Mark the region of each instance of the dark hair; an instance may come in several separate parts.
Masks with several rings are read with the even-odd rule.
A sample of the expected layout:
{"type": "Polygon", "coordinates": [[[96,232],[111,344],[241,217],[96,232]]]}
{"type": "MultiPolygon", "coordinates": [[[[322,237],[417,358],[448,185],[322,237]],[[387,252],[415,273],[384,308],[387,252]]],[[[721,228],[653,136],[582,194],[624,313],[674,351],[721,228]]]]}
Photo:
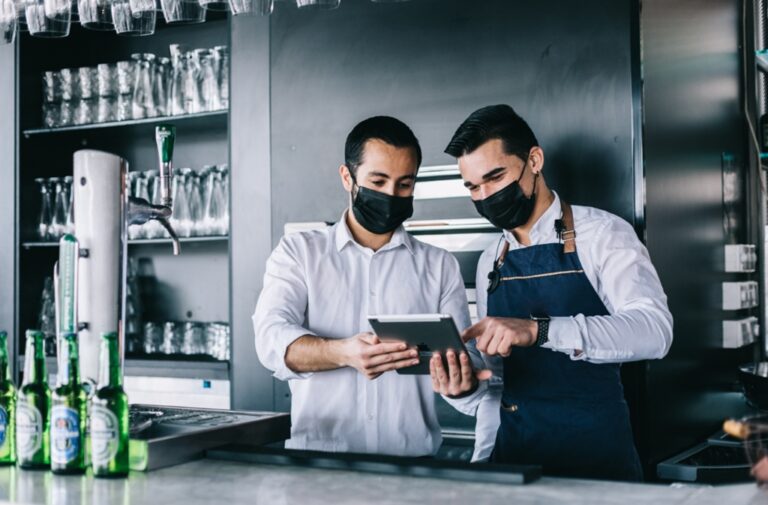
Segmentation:
{"type": "Polygon", "coordinates": [[[355,176],[358,166],[363,163],[364,148],[367,141],[373,139],[378,139],[390,145],[400,148],[412,148],[416,158],[417,170],[422,161],[422,152],[418,141],[411,129],[401,121],[395,118],[386,116],[375,116],[362,121],[354,127],[347,137],[345,145],[345,164],[355,176]]]}
{"type": "Polygon", "coordinates": [[[485,143],[491,140],[498,139],[502,140],[505,152],[509,155],[515,155],[522,159],[527,160],[531,148],[539,145],[533,132],[525,120],[515,112],[513,108],[508,105],[501,104],[484,107],[473,112],[459,127],[444,152],[456,158],[472,152],[485,143]]]}

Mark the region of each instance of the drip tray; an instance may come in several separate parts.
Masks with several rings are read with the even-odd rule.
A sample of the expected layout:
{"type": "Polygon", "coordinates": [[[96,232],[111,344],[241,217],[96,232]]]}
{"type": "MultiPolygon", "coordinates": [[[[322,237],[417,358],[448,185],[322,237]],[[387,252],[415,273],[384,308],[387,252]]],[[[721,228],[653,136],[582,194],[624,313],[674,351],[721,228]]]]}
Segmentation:
{"type": "Polygon", "coordinates": [[[731,439],[720,432],[711,437],[705,442],[662,462],[657,465],[657,474],[660,479],[678,481],[694,482],[715,484],[751,481],[750,467],[742,442],[731,439]]]}
{"type": "Polygon", "coordinates": [[[202,457],[207,450],[234,443],[255,447],[281,441],[290,437],[290,415],[286,413],[237,411],[145,405],[138,404],[130,406],[130,466],[133,471],[147,471],[174,465],[202,457]]]}

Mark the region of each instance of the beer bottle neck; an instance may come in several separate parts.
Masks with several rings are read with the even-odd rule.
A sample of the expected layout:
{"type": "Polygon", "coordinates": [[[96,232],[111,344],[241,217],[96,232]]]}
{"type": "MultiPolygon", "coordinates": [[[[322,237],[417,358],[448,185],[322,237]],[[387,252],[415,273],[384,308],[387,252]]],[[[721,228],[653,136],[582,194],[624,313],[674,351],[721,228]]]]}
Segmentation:
{"type": "Polygon", "coordinates": [[[11,374],[9,365],[7,343],[7,333],[3,332],[0,332],[0,382],[7,382],[11,380],[11,374]]]}
{"type": "Polygon", "coordinates": [[[25,366],[24,369],[24,384],[33,383],[42,383],[46,382],[46,370],[44,349],[43,342],[43,334],[39,332],[28,332],[26,339],[25,366]]]}
{"type": "Polygon", "coordinates": [[[61,339],[61,344],[63,348],[61,351],[66,360],[65,362],[61,363],[62,367],[59,377],[59,385],[67,384],[73,386],[80,384],[79,369],[79,356],[77,339],[75,335],[67,335],[61,339]]]}
{"type": "Polygon", "coordinates": [[[122,377],[118,341],[116,337],[108,337],[104,336],[102,340],[100,359],[99,375],[98,388],[109,386],[114,387],[122,386],[122,377]]]}

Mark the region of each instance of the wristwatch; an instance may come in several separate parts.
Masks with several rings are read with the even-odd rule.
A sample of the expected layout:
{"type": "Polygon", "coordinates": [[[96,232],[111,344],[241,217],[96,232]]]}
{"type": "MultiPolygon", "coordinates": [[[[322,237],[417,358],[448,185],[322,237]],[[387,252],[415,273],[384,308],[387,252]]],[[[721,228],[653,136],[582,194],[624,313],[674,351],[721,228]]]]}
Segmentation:
{"type": "Polygon", "coordinates": [[[540,347],[547,343],[549,339],[548,335],[549,325],[551,318],[545,315],[537,315],[531,314],[530,319],[537,322],[538,329],[536,341],[534,345],[537,347],[540,347]]]}

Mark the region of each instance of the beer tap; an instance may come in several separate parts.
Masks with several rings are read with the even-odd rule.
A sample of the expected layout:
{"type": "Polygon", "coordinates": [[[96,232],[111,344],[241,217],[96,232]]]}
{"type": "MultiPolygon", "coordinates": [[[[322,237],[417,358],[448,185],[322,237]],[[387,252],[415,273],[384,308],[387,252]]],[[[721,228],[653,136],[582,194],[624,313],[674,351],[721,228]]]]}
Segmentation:
{"type": "Polygon", "coordinates": [[[127,225],[143,224],[150,220],[156,220],[164,227],[169,234],[173,242],[173,255],[180,255],[180,243],[179,238],[169,221],[173,208],[173,201],[171,193],[172,160],[175,137],[175,127],[171,125],[158,125],[156,129],[156,139],[159,161],[160,205],[154,205],[142,198],[130,197],[128,202],[127,225]]]}
{"type": "Polygon", "coordinates": [[[126,313],[127,227],[132,224],[143,224],[150,220],[156,220],[167,230],[173,242],[174,256],[180,253],[179,238],[169,221],[173,212],[173,201],[171,187],[172,162],[175,128],[170,125],[160,125],[155,130],[160,166],[159,188],[161,197],[157,206],[144,199],[130,197],[127,185],[128,161],[114,154],[92,150],[81,150],[74,153],[73,160],[74,221],[75,235],[67,234],[60,241],[59,260],[55,268],[56,280],[57,336],[78,332],[79,337],[80,371],[84,380],[94,382],[98,376],[100,338],[102,334],[117,333],[121,357],[125,337],[123,325],[126,313]]]}

